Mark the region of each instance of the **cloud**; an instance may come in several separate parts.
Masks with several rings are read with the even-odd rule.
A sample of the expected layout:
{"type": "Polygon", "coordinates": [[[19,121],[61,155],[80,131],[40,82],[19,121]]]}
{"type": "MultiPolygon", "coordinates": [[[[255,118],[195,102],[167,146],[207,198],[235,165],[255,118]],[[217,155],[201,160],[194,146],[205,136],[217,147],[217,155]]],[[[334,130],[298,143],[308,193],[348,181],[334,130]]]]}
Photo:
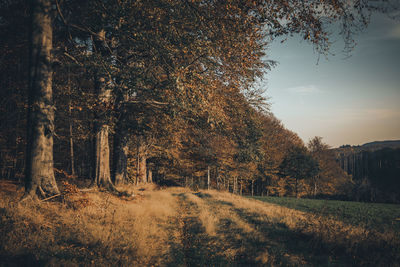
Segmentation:
{"type": "Polygon", "coordinates": [[[305,95],[305,94],[320,93],[323,91],[321,90],[314,85],[307,85],[303,86],[300,86],[289,88],[286,90],[292,93],[300,94],[305,95]]]}

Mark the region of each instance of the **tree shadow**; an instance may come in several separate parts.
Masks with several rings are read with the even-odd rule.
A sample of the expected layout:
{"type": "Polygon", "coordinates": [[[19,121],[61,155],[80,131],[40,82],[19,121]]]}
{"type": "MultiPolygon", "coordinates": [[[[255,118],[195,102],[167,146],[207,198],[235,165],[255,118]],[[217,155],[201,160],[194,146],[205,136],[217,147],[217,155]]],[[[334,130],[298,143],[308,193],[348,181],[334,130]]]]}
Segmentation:
{"type": "Polygon", "coordinates": [[[36,259],[36,258],[33,254],[29,254],[9,255],[1,255],[0,253],[0,266],[14,267],[18,267],[23,266],[29,267],[44,266],[46,262],[46,261],[36,259]]]}
{"type": "Polygon", "coordinates": [[[175,243],[171,244],[171,254],[170,252],[171,259],[167,264],[167,266],[229,266],[232,264],[226,260],[226,259],[216,252],[220,251],[219,247],[215,246],[217,238],[207,234],[204,227],[198,217],[198,207],[196,203],[188,201],[185,193],[177,194],[188,216],[183,216],[181,234],[182,238],[179,244],[175,243]]]}
{"type": "MultiPolygon", "coordinates": [[[[235,256],[235,263],[241,266],[250,266],[280,265],[287,266],[311,265],[320,266],[351,265],[355,264],[353,256],[346,253],[346,249],[343,245],[325,242],[318,236],[301,232],[301,229],[297,230],[290,229],[285,223],[275,222],[266,223],[258,213],[250,212],[244,209],[235,208],[231,210],[247,223],[249,223],[256,232],[250,231],[245,231],[229,219],[222,220],[221,231],[217,236],[224,235],[226,239],[225,243],[234,249],[238,249],[239,253],[235,256]],[[263,260],[263,254],[266,255],[263,260]]],[[[219,201],[212,201],[218,204],[226,204],[219,201]]],[[[225,205],[232,207],[232,202],[225,205]]]]}

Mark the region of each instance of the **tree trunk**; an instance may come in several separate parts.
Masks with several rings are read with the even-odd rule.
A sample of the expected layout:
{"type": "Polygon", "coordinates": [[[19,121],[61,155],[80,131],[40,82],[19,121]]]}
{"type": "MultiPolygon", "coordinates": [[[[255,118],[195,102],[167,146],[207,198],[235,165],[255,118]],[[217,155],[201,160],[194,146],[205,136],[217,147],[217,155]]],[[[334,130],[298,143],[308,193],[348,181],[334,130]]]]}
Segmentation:
{"type": "Polygon", "coordinates": [[[95,177],[92,186],[96,186],[104,188],[113,193],[118,195],[133,196],[126,192],[122,192],[115,188],[115,187],[111,181],[110,172],[110,158],[109,141],[108,136],[109,138],[109,126],[103,124],[97,129],[95,148],[96,146],[95,165],[95,177]]]}
{"type": "Polygon", "coordinates": [[[29,86],[29,98],[27,139],[26,168],[26,190],[25,197],[36,197],[37,190],[43,193],[51,195],[60,193],[55,180],[53,165],[53,145],[54,123],[54,106],[52,96],[52,61],[51,57],[52,43],[51,1],[47,0],[34,0],[32,6],[32,21],[30,61],[29,86]]]}
{"type": "Polygon", "coordinates": [[[150,183],[154,182],[153,181],[152,174],[152,170],[150,167],[147,172],[147,181],[150,183]]]}
{"type": "Polygon", "coordinates": [[[143,154],[140,158],[140,163],[139,167],[140,171],[139,172],[140,178],[140,182],[145,183],[147,182],[147,176],[146,169],[147,171],[146,162],[146,156],[144,155],[143,154]]]}
{"type": "Polygon", "coordinates": [[[114,136],[114,152],[113,154],[114,158],[113,179],[115,184],[117,185],[122,183],[126,183],[128,180],[127,167],[128,151],[127,136],[127,132],[120,128],[118,128],[114,136]]]}
{"type": "Polygon", "coordinates": [[[95,184],[98,186],[102,186],[107,188],[111,182],[110,177],[110,160],[109,155],[110,155],[108,138],[109,134],[109,128],[106,124],[99,127],[99,128],[96,134],[96,152],[95,159],[96,157],[95,172],[95,184]]]}
{"type": "MultiPolygon", "coordinates": [[[[69,96],[68,106],[69,112],[69,128],[70,154],[71,176],[75,176],[75,167],[74,160],[75,162],[74,155],[74,151],[73,132],[72,112],[71,101],[71,96],[69,96]]],[[[69,94],[71,94],[70,81],[69,72],[68,74],[68,86],[69,94]]]]}
{"type": "Polygon", "coordinates": [[[221,189],[220,188],[220,183],[219,185],[220,180],[219,182],[220,177],[219,176],[218,168],[217,166],[215,170],[216,174],[215,177],[216,175],[217,190],[221,189]]]}
{"type": "Polygon", "coordinates": [[[210,166],[208,166],[207,169],[207,189],[210,190],[210,166]]]}
{"type": "Polygon", "coordinates": [[[314,198],[316,198],[317,192],[317,179],[319,178],[314,178],[314,193],[313,191],[314,198]]]}
{"type": "Polygon", "coordinates": [[[101,77],[102,78],[97,78],[96,85],[96,89],[100,103],[100,107],[96,114],[95,139],[95,170],[94,185],[100,186],[108,189],[115,190],[111,182],[110,161],[109,136],[109,127],[107,121],[107,117],[106,113],[107,107],[110,101],[110,90],[106,86],[105,82],[105,78],[101,77]]]}
{"type": "Polygon", "coordinates": [[[69,123],[69,127],[70,143],[70,159],[71,171],[71,175],[74,176],[76,175],[75,171],[75,167],[74,160],[75,162],[74,155],[74,147],[72,127],[72,122],[70,119],[69,123]]]}
{"type": "MultiPolygon", "coordinates": [[[[109,111],[112,99],[112,90],[110,87],[112,83],[112,78],[106,74],[106,70],[98,68],[95,79],[95,91],[98,101],[95,116],[95,174],[92,185],[102,187],[112,192],[120,193],[114,186],[111,181],[110,161],[109,132],[110,117],[109,111]]],[[[94,47],[100,54],[102,56],[106,55],[104,41],[99,35],[95,37],[94,47]]],[[[104,34],[104,30],[99,32],[104,34]]]]}
{"type": "Polygon", "coordinates": [[[138,140],[137,147],[137,161],[136,176],[136,184],[135,182],[136,186],[139,182],[140,168],[140,152],[139,147],[140,149],[139,142],[138,140]]]}

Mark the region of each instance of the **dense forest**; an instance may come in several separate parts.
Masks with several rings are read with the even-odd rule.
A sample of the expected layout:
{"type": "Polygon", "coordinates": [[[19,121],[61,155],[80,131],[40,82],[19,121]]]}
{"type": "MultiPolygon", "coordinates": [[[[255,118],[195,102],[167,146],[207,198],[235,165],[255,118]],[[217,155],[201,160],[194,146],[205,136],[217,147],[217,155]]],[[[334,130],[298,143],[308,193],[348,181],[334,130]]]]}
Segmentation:
{"type": "Polygon", "coordinates": [[[361,146],[343,146],[334,150],[336,154],[341,167],[344,170],[352,177],[353,183],[353,192],[352,196],[355,200],[360,201],[400,202],[400,141],[387,141],[385,142],[378,142],[368,143],[361,146]]]}
{"type": "Polygon", "coordinates": [[[27,184],[24,199],[57,195],[63,183],[103,188],[117,195],[124,194],[116,186],[125,183],[158,183],[162,185],[177,185],[195,188],[212,188],[240,194],[290,196],[323,196],[352,194],[354,182],[340,167],[334,152],[318,136],[304,144],[297,134],[290,131],[269,111],[267,93],[257,85],[277,63],[268,58],[268,44],[276,39],[295,34],[300,35],[322,55],[329,55],[331,28],[336,25],[344,39],[345,51],[350,51],[354,44],[352,35],[367,25],[371,11],[387,11],[391,1],[373,2],[363,0],[353,2],[336,0],[300,1],[268,1],[94,0],[88,1],[66,0],[0,1],[0,174],[2,179],[13,179],[27,184]]]}

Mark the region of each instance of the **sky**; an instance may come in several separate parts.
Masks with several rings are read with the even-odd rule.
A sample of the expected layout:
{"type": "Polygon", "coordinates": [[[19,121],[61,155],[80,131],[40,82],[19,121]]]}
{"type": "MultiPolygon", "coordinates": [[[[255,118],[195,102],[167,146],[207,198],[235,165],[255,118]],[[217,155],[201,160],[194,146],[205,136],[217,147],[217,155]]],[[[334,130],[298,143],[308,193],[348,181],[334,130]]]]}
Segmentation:
{"type": "Polygon", "coordinates": [[[333,38],[334,44],[331,51],[334,55],[328,57],[318,56],[311,45],[297,37],[293,37],[285,42],[276,41],[272,43],[267,51],[269,59],[278,61],[278,65],[269,72],[261,86],[267,88],[266,95],[270,98],[271,110],[277,118],[282,121],[286,128],[295,132],[307,143],[313,136],[322,136],[324,142],[335,148],[343,144],[358,145],[373,141],[394,140],[400,140],[400,19],[396,21],[382,15],[373,15],[369,27],[354,37],[358,45],[351,53],[349,58],[343,51],[344,44],[340,37],[333,38]]]}

